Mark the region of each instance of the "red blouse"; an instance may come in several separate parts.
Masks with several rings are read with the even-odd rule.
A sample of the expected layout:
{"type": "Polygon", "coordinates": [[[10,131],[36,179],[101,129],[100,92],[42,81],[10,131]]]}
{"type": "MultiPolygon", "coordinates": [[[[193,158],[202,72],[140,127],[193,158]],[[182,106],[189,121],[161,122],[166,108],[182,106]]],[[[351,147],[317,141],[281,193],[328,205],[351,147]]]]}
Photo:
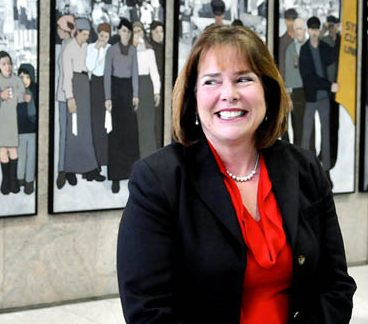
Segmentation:
{"type": "Polygon", "coordinates": [[[286,324],[288,319],[289,301],[288,289],[291,285],[292,273],[292,256],[290,247],[287,241],[283,227],[281,213],[272,190],[272,184],[269,178],[265,163],[262,156],[260,156],[260,173],[258,186],[257,201],[260,217],[259,221],[254,220],[243,203],[240,192],[235,182],[227,174],[223,163],[212,146],[210,145],[220,170],[224,176],[224,182],[229,193],[241,228],[243,238],[248,250],[246,268],[244,276],[242,301],[241,308],[240,324],[254,324],[263,323],[286,324]]]}

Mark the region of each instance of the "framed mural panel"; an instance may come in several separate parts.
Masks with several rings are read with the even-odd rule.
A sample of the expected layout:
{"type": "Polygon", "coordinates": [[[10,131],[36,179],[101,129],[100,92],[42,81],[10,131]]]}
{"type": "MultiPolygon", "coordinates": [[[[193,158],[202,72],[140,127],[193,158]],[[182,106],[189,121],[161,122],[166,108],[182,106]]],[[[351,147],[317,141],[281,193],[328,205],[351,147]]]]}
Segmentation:
{"type": "Polygon", "coordinates": [[[10,0],[0,2],[0,123],[0,159],[1,165],[0,180],[1,184],[0,197],[0,217],[10,216],[33,215],[37,214],[37,179],[36,175],[37,163],[38,94],[38,88],[37,84],[38,74],[39,4],[37,0],[20,1],[10,0]]]}
{"type": "Polygon", "coordinates": [[[275,53],[281,74],[284,80],[292,101],[292,107],[288,122],[288,132],[284,135],[284,139],[302,147],[314,151],[320,160],[332,187],[333,193],[344,193],[355,192],[355,149],[356,127],[357,51],[357,1],[337,0],[331,1],[309,0],[307,6],[303,0],[278,0],[276,4],[276,14],[275,45],[275,53]]]}
{"type": "Polygon", "coordinates": [[[163,134],[164,33],[165,1],[119,0],[53,0],[51,4],[51,89],[53,89],[51,99],[50,146],[49,213],[61,213],[124,208],[128,197],[127,183],[132,164],[137,160],[148,155],[163,145],[163,134]]]}
{"type": "Polygon", "coordinates": [[[361,105],[361,120],[360,143],[360,155],[359,178],[359,190],[364,192],[368,192],[368,66],[367,68],[368,61],[367,57],[368,53],[368,0],[363,5],[363,38],[362,45],[363,43],[362,54],[362,72],[361,105]]]}
{"type": "Polygon", "coordinates": [[[251,28],[266,42],[267,34],[267,24],[268,0],[261,1],[255,0],[217,0],[213,1],[209,0],[182,0],[180,1],[175,1],[174,26],[174,67],[173,76],[176,77],[184,64],[194,42],[200,33],[208,26],[214,23],[221,23],[229,25],[238,23],[245,25],[251,28]]]}

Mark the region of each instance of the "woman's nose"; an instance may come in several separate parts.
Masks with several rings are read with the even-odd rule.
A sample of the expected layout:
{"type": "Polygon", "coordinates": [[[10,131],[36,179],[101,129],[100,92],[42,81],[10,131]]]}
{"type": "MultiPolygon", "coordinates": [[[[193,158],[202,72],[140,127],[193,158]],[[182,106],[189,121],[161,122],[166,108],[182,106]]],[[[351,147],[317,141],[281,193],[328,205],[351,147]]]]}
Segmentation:
{"type": "Polygon", "coordinates": [[[224,82],[223,84],[223,88],[221,94],[221,99],[222,101],[226,101],[231,103],[236,102],[239,98],[239,94],[237,89],[235,85],[231,82],[224,82]]]}

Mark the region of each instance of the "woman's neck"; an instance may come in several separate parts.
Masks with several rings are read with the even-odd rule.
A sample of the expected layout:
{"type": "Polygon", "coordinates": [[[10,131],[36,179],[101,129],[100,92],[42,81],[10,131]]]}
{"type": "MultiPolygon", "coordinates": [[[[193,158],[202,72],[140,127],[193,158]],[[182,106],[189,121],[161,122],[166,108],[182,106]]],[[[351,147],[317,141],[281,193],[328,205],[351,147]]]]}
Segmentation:
{"type": "Polygon", "coordinates": [[[243,141],[236,143],[215,143],[210,140],[217,153],[223,162],[226,168],[234,174],[239,175],[243,175],[249,173],[249,170],[253,169],[257,158],[257,150],[255,144],[253,140],[243,141]]]}

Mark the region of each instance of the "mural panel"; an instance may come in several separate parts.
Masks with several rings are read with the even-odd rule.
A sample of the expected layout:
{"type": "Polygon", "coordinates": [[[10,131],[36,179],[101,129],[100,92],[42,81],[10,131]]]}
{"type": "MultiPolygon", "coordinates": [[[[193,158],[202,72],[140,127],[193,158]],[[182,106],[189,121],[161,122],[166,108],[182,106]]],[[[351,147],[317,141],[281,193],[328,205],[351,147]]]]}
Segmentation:
{"type": "Polygon", "coordinates": [[[1,0],[0,5],[0,131],[0,159],[1,165],[0,180],[1,184],[0,197],[0,216],[36,215],[37,205],[36,195],[37,189],[37,179],[36,175],[37,165],[38,92],[38,35],[39,31],[38,14],[38,0],[19,1],[13,0],[1,0]]]}
{"type": "Polygon", "coordinates": [[[328,1],[310,0],[307,5],[304,0],[280,0],[277,7],[279,19],[278,23],[279,27],[275,36],[276,49],[275,53],[279,67],[292,101],[293,107],[289,117],[289,129],[284,139],[302,147],[314,151],[320,160],[332,187],[334,193],[354,192],[356,115],[356,98],[357,24],[357,1],[328,1]]]}
{"type": "Polygon", "coordinates": [[[51,44],[53,56],[51,66],[54,95],[52,99],[53,112],[51,121],[52,147],[52,167],[50,174],[50,212],[54,213],[123,208],[128,198],[127,183],[132,164],[138,159],[146,156],[162,146],[163,134],[164,26],[165,4],[161,1],[139,1],[95,0],[73,1],[55,0],[52,5],[53,11],[51,44]]]}

